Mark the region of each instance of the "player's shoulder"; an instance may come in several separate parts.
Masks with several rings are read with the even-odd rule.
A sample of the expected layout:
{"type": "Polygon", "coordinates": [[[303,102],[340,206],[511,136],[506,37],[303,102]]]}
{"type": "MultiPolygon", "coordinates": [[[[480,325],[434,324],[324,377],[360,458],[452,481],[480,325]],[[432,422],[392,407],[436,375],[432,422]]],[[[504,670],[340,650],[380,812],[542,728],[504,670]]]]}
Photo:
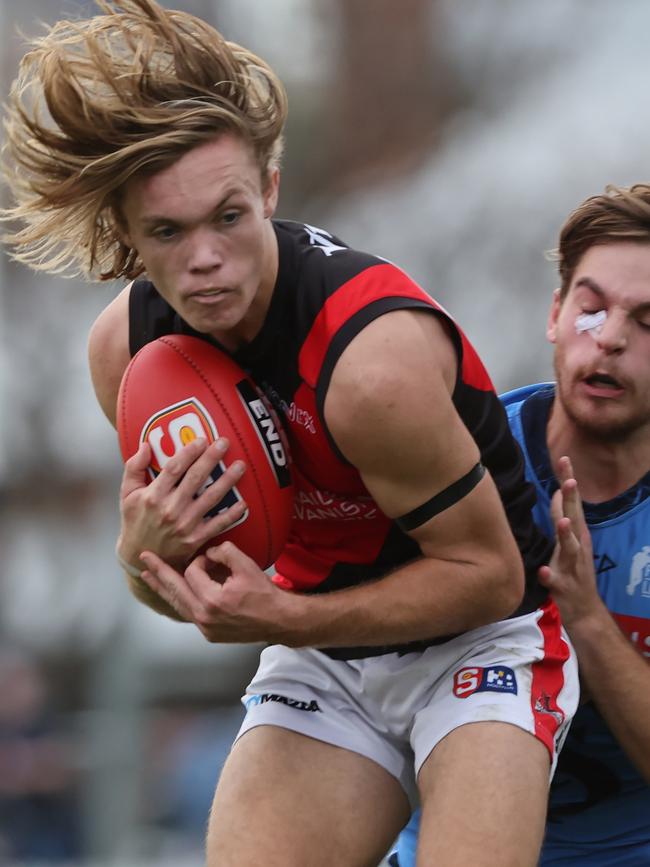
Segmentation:
{"type": "Polygon", "coordinates": [[[130,359],[129,338],[129,297],[132,284],[128,284],[98,316],[91,327],[88,338],[88,359],[92,383],[101,407],[111,422],[115,423],[115,403],[122,375],[130,359]]]}
{"type": "Polygon", "coordinates": [[[302,320],[305,330],[318,320],[323,328],[339,328],[355,316],[353,330],[360,330],[375,316],[399,307],[438,307],[431,296],[404,271],[387,259],[350,247],[336,235],[310,224],[287,221],[274,221],[279,247],[279,290],[294,299],[298,318],[302,320]],[[326,306],[328,310],[327,316],[319,316],[326,306]]]}
{"type": "Polygon", "coordinates": [[[323,228],[307,223],[285,220],[273,220],[280,245],[281,254],[289,255],[295,268],[299,269],[302,280],[312,280],[317,282],[340,285],[369,268],[379,265],[391,265],[385,259],[352,247],[338,236],[323,228]]]}
{"type": "Polygon", "coordinates": [[[129,284],[101,311],[91,326],[88,339],[89,351],[92,355],[100,354],[108,352],[110,354],[123,348],[123,344],[128,350],[128,334],[129,298],[132,284],[129,284]]]}
{"type": "Polygon", "coordinates": [[[541,382],[523,386],[504,392],[499,395],[499,399],[506,409],[509,416],[515,415],[520,411],[521,407],[527,399],[543,390],[552,389],[555,385],[550,382],[541,382]]]}

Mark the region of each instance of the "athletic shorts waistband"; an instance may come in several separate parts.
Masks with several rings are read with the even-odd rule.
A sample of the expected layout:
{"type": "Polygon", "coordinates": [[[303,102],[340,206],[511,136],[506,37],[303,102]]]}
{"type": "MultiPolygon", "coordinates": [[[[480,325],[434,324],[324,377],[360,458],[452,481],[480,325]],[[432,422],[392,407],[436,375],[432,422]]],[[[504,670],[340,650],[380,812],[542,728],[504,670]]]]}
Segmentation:
{"type": "Polygon", "coordinates": [[[405,644],[393,645],[323,648],[315,648],[320,652],[332,659],[341,661],[376,657],[396,653],[400,656],[423,651],[432,646],[443,644],[457,637],[460,634],[453,634],[432,639],[412,642],[405,644]]]}

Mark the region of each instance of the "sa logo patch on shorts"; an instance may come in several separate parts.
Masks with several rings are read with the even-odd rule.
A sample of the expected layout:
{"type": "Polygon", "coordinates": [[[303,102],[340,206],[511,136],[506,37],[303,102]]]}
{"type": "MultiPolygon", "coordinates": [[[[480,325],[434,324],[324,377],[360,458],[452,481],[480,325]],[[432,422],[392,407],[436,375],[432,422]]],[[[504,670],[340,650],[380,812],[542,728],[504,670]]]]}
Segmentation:
{"type": "Polygon", "coordinates": [[[489,667],[469,667],[458,670],[454,675],[454,682],[453,691],[455,696],[459,698],[466,698],[475,692],[492,692],[517,694],[517,681],[513,670],[505,666],[491,666],[489,667]]]}

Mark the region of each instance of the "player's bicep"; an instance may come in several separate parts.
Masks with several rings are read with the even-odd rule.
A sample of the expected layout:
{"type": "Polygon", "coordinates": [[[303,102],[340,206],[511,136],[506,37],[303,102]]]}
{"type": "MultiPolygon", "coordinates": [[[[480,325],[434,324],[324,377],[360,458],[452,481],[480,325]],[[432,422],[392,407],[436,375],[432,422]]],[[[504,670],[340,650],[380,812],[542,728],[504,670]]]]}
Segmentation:
{"type": "MultiPolygon", "coordinates": [[[[446,500],[452,506],[464,496],[454,496],[454,491],[463,492],[465,479],[471,483],[480,460],[478,447],[457,414],[443,383],[430,383],[426,390],[427,403],[423,406],[419,401],[421,389],[405,384],[397,390],[389,412],[395,419],[390,423],[376,419],[383,429],[383,441],[367,446],[362,423],[358,426],[359,448],[354,461],[366,485],[384,512],[391,518],[403,519],[405,529],[410,530],[425,523],[426,516],[432,517],[436,511],[442,511],[446,500]]],[[[365,422],[372,424],[372,413],[365,407],[365,422]]]]}
{"type": "Polygon", "coordinates": [[[456,378],[457,357],[454,347],[443,325],[431,314],[402,310],[385,314],[366,326],[345,349],[334,368],[324,406],[325,419],[331,434],[344,456],[358,469],[382,508],[391,518],[410,511],[434,494],[465,474],[479,459],[478,449],[454,407],[451,394],[456,378]]]}
{"type": "Polygon", "coordinates": [[[479,448],[457,412],[450,395],[456,378],[456,354],[452,343],[442,325],[431,317],[401,311],[381,317],[359,334],[342,355],[333,373],[325,405],[325,418],[334,439],[344,455],[358,469],[370,493],[388,517],[405,520],[404,529],[417,540],[425,554],[435,552],[436,556],[458,557],[458,546],[474,539],[479,548],[488,544],[491,535],[508,532],[501,502],[492,479],[481,470],[479,448]]]}
{"type": "Polygon", "coordinates": [[[88,356],[91,378],[97,399],[103,411],[114,427],[116,423],[116,403],[122,376],[130,360],[129,341],[129,320],[128,309],[130,284],[102,312],[95,321],[90,331],[88,341],[88,356]]]}
{"type": "MultiPolygon", "coordinates": [[[[416,428],[389,425],[384,443],[373,448],[363,448],[363,425],[358,432],[360,437],[357,467],[368,490],[384,513],[397,521],[404,531],[417,541],[423,554],[434,559],[488,565],[488,559],[495,557],[517,557],[514,542],[497,488],[481,463],[478,447],[455,410],[443,385],[438,389],[434,409],[417,413],[420,421],[416,428]]],[[[403,387],[395,401],[394,412],[401,417],[413,411],[418,396],[408,387],[403,387]]],[[[433,389],[427,389],[427,395],[433,397],[433,389]]]]}

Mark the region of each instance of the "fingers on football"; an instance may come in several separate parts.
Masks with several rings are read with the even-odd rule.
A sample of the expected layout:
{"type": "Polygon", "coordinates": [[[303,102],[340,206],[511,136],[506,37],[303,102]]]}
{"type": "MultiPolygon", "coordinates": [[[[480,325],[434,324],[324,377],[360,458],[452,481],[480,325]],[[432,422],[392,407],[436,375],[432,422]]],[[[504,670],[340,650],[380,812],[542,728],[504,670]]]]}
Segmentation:
{"type": "Polygon", "coordinates": [[[161,471],[152,484],[161,494],[165,494],[177,488],[181,494],[185,493],[184,488],[190,485],[182,486],[187,474],[190,469],[206,451],[209,445],[205,438],[197,438],[186,445],[167,461],[161,471]]]}
{"type": "MultiPolygon", "coordinates": [[[[245,513],[247,508],[246,501],[240,500],[230,507],[211,518],[205,520],[197,534],[197,540],[199,546],[225,532],[240,520],[245,513]]],[[[203,515],[203,510],[201,510],[199,515],[203,515]]]]}
{"type": "Polygon", "coordinates": [[[147,568],[143,571],[142,576],[146,583],[184,618],[194,623],[202,629],[210,627],[219,612],[218,599],[221,589],[220,583],[214,581],[206,571],[207,561],[204,556],[198,556],[182,575],[151,552],[142,552],[141,557],[147,568]]]}
{"type": "Polygon", "coordinates": [[[147,551],[141,553],[141,559],[147,568],[142,573],[142,578],[148,586],[164,600],[179,614],[187,620],[193,620],[192,616],[195,599],[194,595],[181,575],[152,552],[147,551]]]}
{"type": "Polygon", "coordinates": [[[200,555],[194,559],[185,571],[185,578],[197,597],[208,603],[214,604],[221,590],[221,585],[220,581],[214,579],[210,573],[211,563],[206,556],[200,555]]]}
{"type": "MultiPolygon", "coordinates": [[[[209,482],[212,472],[225,456],[229,445],[226,439],[222,438],[207,446],[195,457],[191,454],[184,455],[194,443],[187,446],[168,464],[158,478],[161,482],[158,493],[163,495],[171,493],[176,513],[186,511],[184,523],[189,526],[198,526],[203,520],[204,516],[214,509],[240,480],[245,470],[245,464],[241,461],[235,461],[227,467],[215,481],[209,482]],[[164,471],[170,468],[166,478],[162,479],[164,471]],[[185,459],[176,463],[176,457],[185,459]],[[180,477],[179,481],[173,484],[173,480],[180,477]]],[[[238,503],[218,514],[212,521],[201,527],[200,537],[202,542],[221,532],[240,519],[246,508],[244,503],[238,503]]]]}
{"type": "Polygon", "coordinates": [[[249,557],[230,541],[227,541],[215,547],[210,547],[206,552],[207,557],[215,563],[219,563],[227,567],[232,574],[237,570],[249,570],[260,571],[259,566],[249,557]]]}
{"type": "Polygon", "coordinates": [[[204,449],[187,468],[177,486],[178,493],[188,500],[195,497],[208,480],[216,466],[222,461],[228,449],[229,443],[225,438],[221,438],[216,441],[206,445],[204,449]]]}
{"type": "MultiPolygon", "coordinates": [[[[195,499],[196,511],[203,516],[220,503],[232,488],[236,486],[244,474],[246,467],[242,461],[236,461],[225,468],[224,472],[214,481],[210,482],[195,499]]],[[[214,459],[207,467],[202,467],[206,474],[202,475],[198,486],[195,482],[190,482],[187,491],[192,497],[209,480],[211,472],[215,467],[214,459]]]]}
{"type": "Polygon", "coordinates": [[[147,442],[141,444],[137,451],[125,462],[121,488],[121,495],[123,499],[129,495],[133,490],[146,486],[149,481],[147,471],[151,458],[151,449],[147,442]]]}

